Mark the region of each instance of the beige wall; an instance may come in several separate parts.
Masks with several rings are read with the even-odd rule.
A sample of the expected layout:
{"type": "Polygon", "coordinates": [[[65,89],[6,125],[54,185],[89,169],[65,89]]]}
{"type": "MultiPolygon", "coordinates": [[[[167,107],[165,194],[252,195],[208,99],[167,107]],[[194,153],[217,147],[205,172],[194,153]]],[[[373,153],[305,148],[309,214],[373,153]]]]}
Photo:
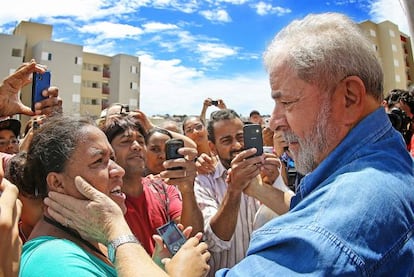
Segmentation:
{"type": "Polygon", "coordinates": [[[384,95],[387,95],[392,89],[397,88],[406,89],[413,81],[414,76],[413,73],[414,68],[412,51],[411,46],[411,42],[408,36],[400,32],[397,25],[387,21],[377,24],[370,21],[366,21],[359,24],[372,42],[373,47],[376,51],[378,57],[383,68],[384,74],[384,95]]]}

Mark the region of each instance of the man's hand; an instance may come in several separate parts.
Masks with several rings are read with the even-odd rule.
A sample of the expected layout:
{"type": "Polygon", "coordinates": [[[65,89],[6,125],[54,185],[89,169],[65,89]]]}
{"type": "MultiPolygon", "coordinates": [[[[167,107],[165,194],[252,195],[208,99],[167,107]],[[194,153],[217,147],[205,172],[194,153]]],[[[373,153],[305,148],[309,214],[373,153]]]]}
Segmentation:
{"type": "Polygon", "coordinates": [[[206,174],[211,173],[215,170],[215,166],[217,163],[217,159],[215,156],[211,156],[211,157],[207,154],[206,153],[202,153],[197,159],[196,162],[197,172],[200,174],[206,174]]]}
{"type": "Polygon", "coordinates": [[[181,167],[181,169],[173,170],[165,170],[160,172],[160,176],[167,179],[166,182],[171,185],[176,185],[182,193],[194,191],[194,182],[197,172],[196,166],[194,161],[197,156],[197,150],[193,148],[187,147],[183,147],[178,149],[178,153],[184,155],[185,158],[173,159],[164,161],[163,165],[166,169],[174,167],[181,167]]]}
{"type": "Polygon", "coordinates": [[[257,176],[260,172],[261,167],[263,162],[263,156],[252,156],[258,151],[254,148],[252,148],[241,152],[232,160],[231,165],[231,169],[229,169],[228,174],[226,181],[228,184],[228,191],[242,192],[249,184],[249,182],[257,176]]]}
{"type": "Polygon", "coordinates": [[[131,233],[125,221],[123,213],[120,207],[114,201],[104,194],[98,191],[82,178],[78,175],[75,179],[75,185],[79,192],[85,196],[88,200],[82,200],[66,195],[55,192],[49,192],[49,197],[44,199],[44,203],[48,206],[47,210],[50,216],[63,225],[77,230],[82,237],[88,240],[92,240],[100,242],[106,245],[111,240],[126,232],[131,233]]]}
{"type": "Polygon", "coordinates": [[[260,172],[260,174],[264,183],[271,185],[273,185],[273,184],[279,175],[280,175],[281,163],[280,159],[274,154],[270,153],[264,153],[264,162],[260,172]]]}
{"type": "Polygon", "coordinates": [[[32,108],[26,106],[22,103],[18,94],[21,89],[25,86],[32,82],[32,76],[33,72],[43,73],[47,70],[45,67],[36,63],[35,60],[31,60],[29,63],[25,63],[13,73],[4,79],[0,86],[0,116],[11,116],[15,114],[23,114],[31,116],[35,113],[30,109],[32,108]]]}

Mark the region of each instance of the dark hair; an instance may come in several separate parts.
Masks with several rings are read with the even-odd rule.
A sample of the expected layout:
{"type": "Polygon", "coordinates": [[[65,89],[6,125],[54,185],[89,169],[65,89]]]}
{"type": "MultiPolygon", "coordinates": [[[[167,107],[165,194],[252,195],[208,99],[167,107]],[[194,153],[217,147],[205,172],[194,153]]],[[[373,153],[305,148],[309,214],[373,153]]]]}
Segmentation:
{"type": "Polygon", "coordinates": [[[48,190],[46,179],[47,175],[51,172],[62,172],[77,146],[83,142],[84,135],[83,128],[86,126],[96,126],[94,122],[91,118],[78,118],[62,115],[55,115],[44,122],[35,134],[28,150],[26,163],[24,167],[23,176],[23,183],[26,187],[25,191],[35,196],[46,197],[48,190]]]}
{"type": "Polygon", "coordinates": [[[27,158],[27,152],[23,151],[20,151],[10,159],[8,163],[5,171],[5,175],[4,177],[14,184],[16,185],[19,190],[19,193],[34,195],[34,192],[32,187],[28,187],[24,185],[23,176],[24,168],[27,158]]]}
{"type": "Polygon", "coordinates": [[[155,128],[150,129],[148,133],[145,137],[145,143],[147,144],[152,135],[154,135],[156,133],[160,133],[166,135],[171,139],[174,138],[168,130],[157,127],[153,127],[155,128]]]}
{"type": "Polygon", "coordinates": [[[251,110],[249,117],[254,116],[252,115],[257,115],[261,116],[259,112],[257,110],[253,110],[252,112],[251,110]]]}
{"type": "Polygon", "coordinates": [[[210,118],[207,125],[208,138],[211,142],[215,143],[214,124],[217,122],[224,120],[229,120],[236,119],[236,118],[240,119],[239,115],[233,110],[231,109],[222,109],[211,113],[210,118]]]}
{"type": "Polygon", "coordinates": [[[203,126],[205,126],[205,124],[201,118],[199,117],[201,116],[191,116],[187,117],[184,119],[182,124],[183,134],[185,134],[185,124],[190,120],[195,119],[200,121],[203,126]]]}
{"type": "Polygon", "coordinates": [[[129,116],[127,116],[120,114],[114,114],[110,115],[100,127],[107,137],[109,142],[112,143],[112,140],[117,136],[123,133],[128,130],[135,130],[142,134],[145,139],[147,135],[145,130],[140,123],[135,120],[129,116]]]}

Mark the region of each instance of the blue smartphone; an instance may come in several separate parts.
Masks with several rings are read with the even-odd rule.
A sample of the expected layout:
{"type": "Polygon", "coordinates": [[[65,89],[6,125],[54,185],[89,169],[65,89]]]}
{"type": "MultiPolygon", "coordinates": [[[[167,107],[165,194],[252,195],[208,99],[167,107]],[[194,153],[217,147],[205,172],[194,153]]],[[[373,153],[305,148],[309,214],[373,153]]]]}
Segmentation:
{"type": "Polygon", "coordinates": [[[35,72],[33,73],[32,86],[32,106],[31,104],[32,111],[35,111],[35,104],[49,97],[42,96],[42,92],[43,90],[47,90],[50,86],[51,75],[49,71],[47,71],[42,74],[35,72]]]}
{"type": "Polygon", "coordinates": [[[172,255],[175,255],[183,244],[186,242],[186,238],[182,232],[175,223],[174,221],[169,221],[169,222],[157,228],[157,232],[162,238],[165,244],[169,251],[172,255]]]}

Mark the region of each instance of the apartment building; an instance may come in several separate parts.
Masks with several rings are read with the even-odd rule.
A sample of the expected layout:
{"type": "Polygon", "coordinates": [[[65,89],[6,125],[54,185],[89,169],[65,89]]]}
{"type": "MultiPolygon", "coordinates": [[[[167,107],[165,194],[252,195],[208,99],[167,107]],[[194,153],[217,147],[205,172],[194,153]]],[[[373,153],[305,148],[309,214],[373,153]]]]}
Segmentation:
{"type": "Polygon", "coordinates": [[[377,24],[371,21],[364,21],[358,25],[366,32],[366,34],[372,42],[372,46],[375,50],[383,68],[384,74],[384,95],[387,95],[389,91],[395,88],[405,89],[414,84],[414,71],[413,52],[411,40],[409,36],[399,31],[398,26],[388,20],[377,24]]]}
{"type": "MultiPolygon", "coordinates": [[[[0,70],[0,76],[6,76],[13,72],[24,62],[29,61],[33,58],[39,63],[46,65],[51,72],[51,81],[52,85],[59,87],[59,93],[63,101],[63,112],[77,116],[88,115],[95,118],[99,117],[102,110],[112,103],[119,102],[129,104],[131,109],[139,109],[140,87],[140,62],[138,57],[124,54],[119,54],[111,57],[97,54],[84,52],[82,45],[71,44],[52,40],[53,25],[22,21],[15,28],[12,35],[0,34],[0,56],[2,63],[0,70]]],[[[21,91],[22,102],[30,107],[31,101],[31,86],[29,85],[21,91]]],[[[22,127],[28,119],[26,116],[21,116],[22,127]]]]}

